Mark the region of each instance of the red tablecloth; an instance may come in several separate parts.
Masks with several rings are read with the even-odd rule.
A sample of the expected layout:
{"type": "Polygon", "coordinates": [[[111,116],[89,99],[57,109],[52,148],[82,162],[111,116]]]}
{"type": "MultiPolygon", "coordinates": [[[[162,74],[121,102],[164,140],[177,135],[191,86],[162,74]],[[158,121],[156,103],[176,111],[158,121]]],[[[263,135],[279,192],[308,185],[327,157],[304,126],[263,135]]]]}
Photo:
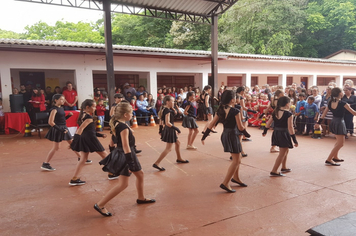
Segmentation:
{"type": "Polygon", "coordinates": [[[69,127],[78,127],[77,121],[80,113],[80,111],[73,110],[69,110],[64,112],[66,113],[64,114],[68,115],[68,113],[72,112],[73,114],[74,115],[70,117],[70,118],[66,120],[66,126],[69,127]]]}
{"type": "Polygon", "coordinates": [[[26,123],[31,123],[30,117],[29,117],[28,113],[12,113],[6,112],[5,115],[5,134],[9,134],[10,132],[10,128],[18,131],[24,133],[26,123]]]}

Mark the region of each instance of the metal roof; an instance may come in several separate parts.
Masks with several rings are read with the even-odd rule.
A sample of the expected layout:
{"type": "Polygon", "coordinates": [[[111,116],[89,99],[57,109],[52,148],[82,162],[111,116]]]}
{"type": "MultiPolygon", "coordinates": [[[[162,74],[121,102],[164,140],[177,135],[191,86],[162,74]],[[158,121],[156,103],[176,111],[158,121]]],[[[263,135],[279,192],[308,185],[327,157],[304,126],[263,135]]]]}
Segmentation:
{"type": "MultiPolygon", "coordinates": [[[[93,53],[97,52],[105,54],[105,44],[90,43],[59,41],[33,40],[7,39],[0,39],[0,50],[16,50],[21,49],[24,51],[32,49],[58,51],[64,51],[93,53]]],[[[139,46],[113,45],[114,53],[136,54],[147,55],[158,55],[170,57],[194,57],[211,58],[211,51],[193,50],[170,49],[166,48],[144,47],[139,46]]],[[[239,59],[264,60],[279,61],[290,61],[309,62],[320,63],[343,64],[347,64],[356,65],[356,61],[346,61],[317,58],[294,57],[288,56],[259,55],[255,54],[245,54],[233,53],[219,52],[217,56],[221,59],[226,59],[230,60],[239,59]]]]}
{"type": "MultiPolygon", "coordinates": [[[[211,24],[211,17],[223,13],[239,0],[111,0],[111,11],[117,13],[121,13],[137,15],[142,15],[152,17],[200,23],[204,23],[211,24]]],[[[30,2],[53,5],[99,10],[103,10],[102,0],[18,0],[16,1],[30,2]]]]}

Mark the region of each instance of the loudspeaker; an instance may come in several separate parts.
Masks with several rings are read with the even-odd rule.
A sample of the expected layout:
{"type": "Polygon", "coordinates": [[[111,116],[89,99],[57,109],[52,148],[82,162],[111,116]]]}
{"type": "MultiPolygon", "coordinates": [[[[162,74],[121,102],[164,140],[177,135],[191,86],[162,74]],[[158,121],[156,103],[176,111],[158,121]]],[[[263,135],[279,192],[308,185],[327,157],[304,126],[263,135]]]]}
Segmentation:
{"type": "Polygon", "coordinates": [[[14,113],[23,112],[24,103],[23,98],[23,94],[11,94],[10,97],[10,104],[11,112],[14,113]]]}

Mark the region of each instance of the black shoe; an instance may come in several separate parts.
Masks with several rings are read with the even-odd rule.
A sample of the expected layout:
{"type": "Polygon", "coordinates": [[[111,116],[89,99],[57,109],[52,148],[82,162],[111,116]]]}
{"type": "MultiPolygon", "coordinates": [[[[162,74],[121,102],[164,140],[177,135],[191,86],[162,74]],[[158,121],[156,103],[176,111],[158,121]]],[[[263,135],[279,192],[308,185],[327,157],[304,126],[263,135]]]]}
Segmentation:
{"type": "Polygon", "coordinates": [[[289,168],[283,169],[282,167],[281,172],[287,173],[285,172],[291,172],[293,170],[289,168]]]}
{"type": "Polygon", "coordinates": [[[137,204],[146,204],[155,203],[156,202],[155,199],[151,199],[147,200],[148,199],[142,200],[137,199],[137,201],[136,199],[137,204]]]}
{"type": "Polygon", "coordinates": [[[325,161],[326,166],[327,165],[335,166],[339,166],[341,165],[337,163],[333,163],[329,161],[325,161]]]}
{"type": "Polygon", "coordinates": [[[161,171],[165,171],[165,168],[157,166],[156,164],[153,164],[153,167],[161,171]]]}
{"type": "Polygon", "coordinates": [[[70,180],[69,185],[74,186],[84,185],[86,182],[79,179],[75,180],[70,180]]]}
{"type": "Polygon", "coordinates": [[[247,138],[243,138],[242,141],[253,141],[251,139],[247,138]]]}
{"type": "Polygon", "coordinates": [[[232,160],[232,156],[230,156],[230,160],[232,160]]]}
{"type": "Polygon", "coordinates": [[[42,170],[51,171],[57,170],[56,169],[51,167],[49,163],[46,163],[44,161],[41,167],[42,170]]]}
{"type": "Polygon", "coordinates": [[[344,160],[343,159],[339,159],[333,158],[332,160],[335,162],[344,162],[344,160]]]}
{"type": "Polygon", "coordinates": [[[119,178],[119,176],[112,174],[108,174],[108,179],[110,180],[114,180],[119,178]]]}
{"type": "Polygon", "coordinates": [[[235,193],[236,191],[237,190],[227,188],[224,184],[221,184],[220,187],[221,188],[225,190],[230,193],[235,193]]]}
{"type": "Polygon", "coordinates": [[[89,160],[86,160],[85,164],[92,164],[92,161],[88,159],[89,160]]]}
{"type": "Polygon", "coordinates": [[[105,213],[102,212],[103,207],[102,209],[100,208],[99,207],[96,203],[94,206],[94,209],[100,213],[102,215],[108,217],[113,215],[109,212],[105,213]]]}
{"type": "Polygon", "coordinates": [[[177,158],[176,162],[179,163],[189,163],[189,161],[187,160],[178,160],[177,158]]]}
{"type": "Polygon", "coordinates": [[[241,154],[242,157],[247,157],[249,155],[245,153],[246,154],[241,154]]]}
{"type": "Polygon", "coordinates": [[[242,187],[246,187],[249,186],[244,183],[239,182],[232,178],[231,181],[231,182],[236,183],[242,187]]]}
{"type": "Polygon", "coordinates": [[[270,176],[273,177],[284,177],[285,175],[279,172],[279,173],[270,172],[270,176]]]}
{"type": "Polygon", "coordinates": [[[136,154],[143,152],[141,151],[143,150],[139,150],[135,148],[134,150],[136,154]]]}

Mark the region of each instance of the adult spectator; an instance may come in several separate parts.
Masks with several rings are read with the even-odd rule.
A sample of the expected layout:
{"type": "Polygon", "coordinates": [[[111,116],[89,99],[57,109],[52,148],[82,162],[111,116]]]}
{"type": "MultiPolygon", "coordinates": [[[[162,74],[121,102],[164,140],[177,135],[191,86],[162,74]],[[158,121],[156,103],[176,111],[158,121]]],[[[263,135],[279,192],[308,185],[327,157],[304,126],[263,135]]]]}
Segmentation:
{"type": "MultiPolygon", "coordinates": [[[[349,104],[350,104],[351,108],[354,109],[356,108],[356,96],[352,94],[353,88],[347,85],[345,86],[344,87],[344,92],[345,94],[341,101],[343,101],[349,104]]],[[[345,122],[346,128],[347,133],[351,133],[350,134],[351,136],[355,136],[354,134],[353,113],[352,115],[349,111],[345,110],[344,118],[345,122]]],[[[346,138],[347,136],[347,135],[346,133],[346,138]]]]}
{"type": "Polygon", "coordinates": [[[319,94],[319,90],[317,86],[313,86],[311,89],[311,95],[307,98],[312,97],[314,97],[314,102],[317,106],[318,110],[320,110],[320,106],[322,98],[323,97],[319,94]]]}
{"type": "Polygon", "coordinates": [[[137,90],[136,95],[137,99],[139,96],[140,95],[144,93],[145,91],[146,93],[145,88],[145,87],[141,85],[140,87],[139,85],[138,92],[137,90]]]}
{"type": "Polygon", "coordinates": [[[62,93],[65,98],[64,110],[77,110],[77,106],[76,105],[78,98],[77,92],[73,89],[73,86],[71,82],[69,80],[66,84],[67,89],[62,92],[64,93],[62,93]]]}
{"type": "Polygon", "coordinates": [[[62,94],[61,88],[58,86],[56,86],[54,92],[54,94],[62,94]]]}
{"type": "Polygon", "coordinates": [[[19,93],[21,94],[25,94],[26,92],[26,86],[23,84],[20,85],[20,89],[19,93]]]}
{"type": "Polygon", "coordinates": [[[131,99],[132,96],[136,95],[136,91],[135,88],[131,87],[129,83],[125,83],[123,86],[124,88],[124,95],[126,99],[126,100],[130,101],[129,99],[131,99]],[[127,96],[128,91],[129,92],[131,93],[131,97],[130,98],[127,96]]]}
{"type": "Polygon", "coordinates": [[[19,94],[19,90],[17,88],[13,88],[12,94],[16,95],[19,94]]]}
{"type": "Polygon", "coordinates": [[[54,94],[52,91],[51,87],[49,86],[46,87],[45,96],[45,102],[47,105],[47,109],[50,109],[52,106],[52,98],[54,94]]]}
{"type": "Polygon", "coordinates": [[[99,99],[104,99],[103,95],[101,94],[101,90],[99,88],[95,88],[94,91],[94,99],[97,104],[99,99]]]}
{"type": "Polygon", "coordinates": [[[144,97],[142,93],[141,96],[140,94],[136,103],[137,109],[137,116],[142,117],[144,117],[146,127],[147,125],[148,127],[148,119],[150,112],[146,109],[148,108],[148,104],[147,101],[144,100],[144,97]]]}

